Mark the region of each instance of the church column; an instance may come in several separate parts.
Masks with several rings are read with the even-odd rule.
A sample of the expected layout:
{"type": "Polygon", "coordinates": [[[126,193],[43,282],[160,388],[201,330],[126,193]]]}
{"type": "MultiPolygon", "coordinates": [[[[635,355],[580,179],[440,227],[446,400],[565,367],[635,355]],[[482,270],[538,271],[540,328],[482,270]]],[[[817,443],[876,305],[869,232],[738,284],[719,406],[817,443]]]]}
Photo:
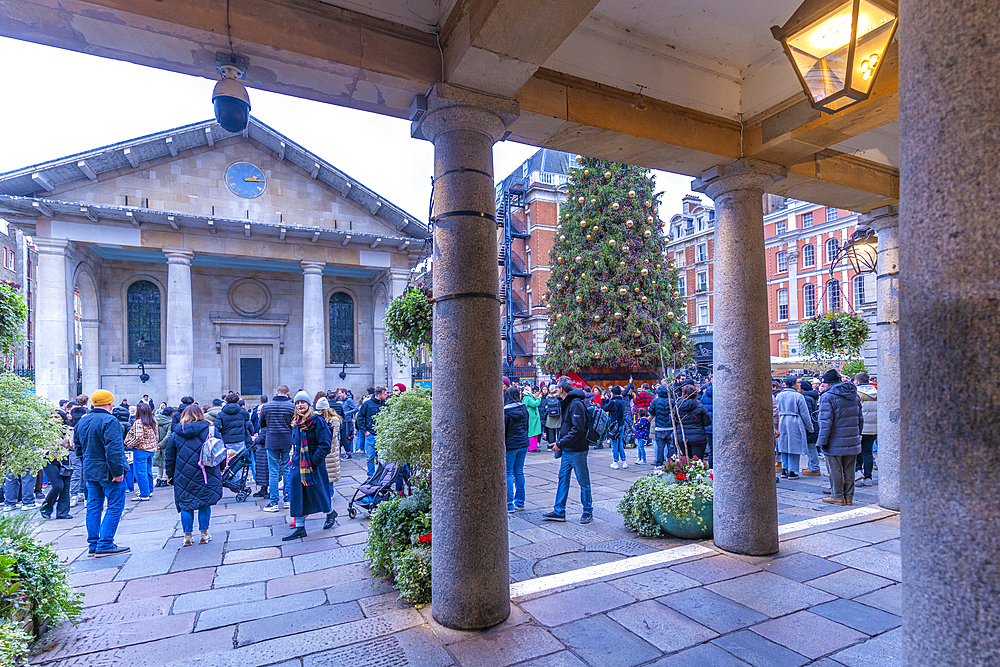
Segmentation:
{"type": "Polygon", "coordinates": [[[100,349],[100,321],[83,319],[82,323],[82,340],[83,372],[82,383],[84,392],[89,394],[100,388],[100,365],[99,361],[100,349]]]}
{"type": "Polygon", "coordinates": [[[762,198],[764,188],[785,175],[783,168],[756,160],[743,158],[708,170],[691,185],[693,190],[705,193],[715,201],[715,295],[714,380],[715,409],[713,414],[714,448],[714,543],[723,550],[750,555],[768,555],[778,552],[777,502],[774,480],[774,440],[770,386],[768,308],[762,198]]]}
{"type": "Polygon", "coordinates": [[[303,387],[310,396],[321,390],[326,390],[326,345],[324,333],[324,307],[322,274],[325,262],[310,260],[304,260],[299,262],[304,274],[303,287],[303,387]]]}
{"type": "Polygon", "coordinates": [[[35,349],[36,390],[38,394],[54,401],[75,396],[75,392],[71,390],[72,369],[70,316],[72,312],[70,298],[71,292],[67,282],[67,262],[68,240],[37,237],[33,240],[38,253],[38,274],[36,310],[35,349]]]}
{"type": "MultiPolygon", "coordinates": [[[[389,366],[389,381],[390,385],[400,382],[406,385],[408,388],[412,386],[412,371],[411,362],[407,357],[401,362],[394,354],[389,354],[388,364],[389,366]]],[[[409,277],[409,271],[404,272],[393,272],[391,275],[391,298],[396,298],[402,296],[407,286],[409,277]]]]}
{"type": "Polygon", "coordinates": [[[956,3],[949,0],[911,0],[900,3],[899,34],[900,209],[899,213],[900,357],[900,494],[902,526],[903,618],[902,663],[908,667],[994,665],[1000,662],[1000,516],[996,481],[1000,467],[1000,394],[995,383],[1000,366],[1000,247],[996,199],[1000,186],[997,152],[1000,127],[1000,40],[995,25],[1000,6],[997,0],[956,3]]]}
{"type": "Polygon", "coordinates": [[[505,620],[510,613],[504,441],[502,406],[499,281],[496,260],[496,231],[492,147],[519,112],[517,102],[437,84],[427,98],[427,113],[411,126],[412,135],[434,143],[434,263],[433,384],[432,433],[433,545],[432,616],[444,626],[469,630],[488,628],[505,620]]]}
{"type": "Polygon", "coordinates": [[[166,339],[165,371],[167,395],[165,400],[177,406],[182,396],[194,396],[193,369],[194,361],[193,309],[192,298],[191,263],[195,254],[191,251],[182,249],[164,249],[163,251],[167,258],[168,267],[166,321],[166,339]]]}

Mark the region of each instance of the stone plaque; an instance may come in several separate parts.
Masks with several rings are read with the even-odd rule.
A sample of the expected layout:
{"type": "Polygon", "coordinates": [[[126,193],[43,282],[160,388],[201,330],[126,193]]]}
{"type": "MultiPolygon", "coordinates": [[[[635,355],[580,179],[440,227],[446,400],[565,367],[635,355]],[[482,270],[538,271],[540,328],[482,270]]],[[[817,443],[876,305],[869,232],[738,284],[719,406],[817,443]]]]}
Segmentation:
{"type": "Polygon", "coordinates": [[[245,317],[259,317],[268,311],[271,301],[271,294],[264,283],[254,278],[245,278],[233,283],[229,290],[228,297],[230,305],[234,311],[245,317]]]}

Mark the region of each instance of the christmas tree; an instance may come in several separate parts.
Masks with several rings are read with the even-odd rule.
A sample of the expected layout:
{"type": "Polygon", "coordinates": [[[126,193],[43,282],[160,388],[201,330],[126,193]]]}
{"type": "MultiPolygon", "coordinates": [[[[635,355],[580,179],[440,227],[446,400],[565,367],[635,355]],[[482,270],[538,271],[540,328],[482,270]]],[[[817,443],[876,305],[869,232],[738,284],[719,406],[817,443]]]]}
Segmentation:
{"type": "Polygon", "coordinates": [[[551,270],[546,298],[549,314],[543,370],[554,373],[594,368],[682,367],[690,358],[689,328],[683,318],[686,306],[678,291],[678,273],[666,255],[666,237],[658,213],[659,196],[649,169],[578,156],[569,180],[568,201],[561,207],[558,229],[550,254],[551,270]]]}

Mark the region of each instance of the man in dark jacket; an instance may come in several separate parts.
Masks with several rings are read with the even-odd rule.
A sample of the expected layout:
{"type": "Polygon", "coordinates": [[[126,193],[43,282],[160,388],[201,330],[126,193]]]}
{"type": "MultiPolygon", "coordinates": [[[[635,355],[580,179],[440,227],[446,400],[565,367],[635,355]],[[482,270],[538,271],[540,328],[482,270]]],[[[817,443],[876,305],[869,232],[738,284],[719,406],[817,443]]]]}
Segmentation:
{"type": "Polygon", "coordinates": [[[170,433],[173,433],[173,428],[180,423],[180,419],[184,410],[191,405],[195,404],[194,398],[190,396],[185,396],[180,399],[180,404],[176,411],[173,413],[170,429],[170,433]]]}
{"type": "Polygon", "coordinates": [[[674,445],[674,425],[671,415],[674,402],[670,395],[671,391],[667,383],[663,383],[657,390],[657,397],[650,403],[649,410],[652,425],[656,438],[654,466],[659,467],[664,466],[666,458],[672,457],[676,451],[674,445]]]}
{"type": "Polygon", "coordinates": [[[571,380],[566,376],[561,376],[558,381],[557,388],[562,410],[562,423],[558,440],[553,448],[561,458],[561,464],[554,510],[543,515],[544,520],[565,522],[565,512],[571,480],[571,473],[575,473],[578,482],[581,488],[581,500],[583,507],[582,524],[592,522],[592,502],[591,485],[587,460],[589,449],[587,441],[587,409],[585,403],[588,399],[582,390],[573,388],[571,380]]]}
{"type": "Polygon", "coordinates": [[[251,436],[250,421],[250,415],[243,407],[239,405],[240,401],[238,394],[232,393],[227,396],[224,406],[214,421],[215,435],[225,443],[229,449],[239,450],[250,445],[251,436]]]}
{"type": "MultiPolygon", "coordinates": [[[[820,463],[816,444],[819,435],[817,426],[812,432],[807,432],[808,461],[807,468],[801,470],[801,475],[812,476],[821,476],[820,463]]],[[[807,403],[808,408],[814,424],[818,424],[818,412],[819,392],[813,389],[811,381],[805,380],[801,380],[799,384],[801,392],[807,403]]]]}
{"type": "Polygon", "coordinates": [[[831,369],[823,375],[823,383],[829,387],[821,394],[819,402],[819,433],[817,444],[826,454],[833,490],[830,498],[822,498],[824,502],[837,505],[853,505],[856,459],[861,450],[861,435],[864,425],[864,420],[861,403],[855,386],[850,382],[842,382],[838,371],[831,369]]]}
{"type": "Polygon", "coordinates": [[[357,419],[359,432],[364,441],[368,478],[375,473],[377,452],[376,447],[376,436],[374,419],[384,405],[388,397],[388,392],[384,386],[379,386],[375,388],[373,397],[364,403],[359,411],[357,419]]]}
{"type": "Polygon", "coordinates": [[[88,556],[102,557],[128,552],[130,548],[116,545],[113,540],[124,508],[125,488],[124,477],[128,467],[125,458],[123,437],[119,421],[110,414],[114,400],[113,394],[105,390],[98,390],[90,397],[94,409],[80,420],[74,430],[74,444],[76,455],[83,461],[83,479],[87,488],[87,502],[86,521],[89,548],[88,556]],[[103,511],[106,498],[107,510],[103,511]]]}
{"type": "Polygon", "coordinates": [[[292,430],[291,423],[295,412],[294,404],[289,396],[290,392],[288,385],[281,385],[277,388],[275,397],[260,409],[260,431],[265,434],[264,445],[268,462],[268,474],[269,504],[262,509],[268,512],[275,512],[279,510],[279,475],[284,484],[284,493],[287,498],[289,487],[289,457],[292,444],[292,430]]]}

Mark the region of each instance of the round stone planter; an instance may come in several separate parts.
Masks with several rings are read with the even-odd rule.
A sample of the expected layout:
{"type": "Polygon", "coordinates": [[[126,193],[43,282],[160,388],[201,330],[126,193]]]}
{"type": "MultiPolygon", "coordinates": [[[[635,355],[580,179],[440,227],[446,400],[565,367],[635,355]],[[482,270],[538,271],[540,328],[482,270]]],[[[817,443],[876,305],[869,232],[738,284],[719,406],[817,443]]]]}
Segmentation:
{"type": "Polygon", "coordinates": [[[688,539],[698,539],[711,538],[713,531],[713,504],[711,500],[705,501],[699,497],[695,501],[693,511],[690,515],[678,518],[668,513],[662,513],[652,508],[652,513],[662,529],[669,534],[676,537],[688,539]]]}

